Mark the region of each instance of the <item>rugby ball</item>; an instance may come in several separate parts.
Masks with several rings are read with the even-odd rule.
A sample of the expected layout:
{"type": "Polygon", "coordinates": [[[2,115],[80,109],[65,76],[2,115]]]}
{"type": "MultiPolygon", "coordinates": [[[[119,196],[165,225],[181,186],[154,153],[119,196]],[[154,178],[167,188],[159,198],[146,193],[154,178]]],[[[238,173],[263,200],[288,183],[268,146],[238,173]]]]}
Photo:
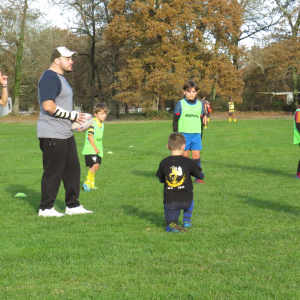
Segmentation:
{"type": "Polygon", "coordinates": [[[89,129],[93,122],[93,118],[92,115],[88,114],[89,113],[84,113],[86,118],[85,122],[81,124],[80,124],[77,122],[76,121],[72,122],[71,129],[75,132],[83,132],[89,129]]]}

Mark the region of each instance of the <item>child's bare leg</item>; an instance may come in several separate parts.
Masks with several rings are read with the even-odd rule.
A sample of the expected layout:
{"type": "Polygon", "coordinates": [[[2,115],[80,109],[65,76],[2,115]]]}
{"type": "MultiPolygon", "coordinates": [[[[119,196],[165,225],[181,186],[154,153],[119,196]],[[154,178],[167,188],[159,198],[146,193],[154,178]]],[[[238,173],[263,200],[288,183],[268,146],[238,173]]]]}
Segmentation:
{"type": "Polygon", "coordinates": [[[185,150],[187,151],[184,151],[183,156],[189,158],[189,150],[185,150]]]}

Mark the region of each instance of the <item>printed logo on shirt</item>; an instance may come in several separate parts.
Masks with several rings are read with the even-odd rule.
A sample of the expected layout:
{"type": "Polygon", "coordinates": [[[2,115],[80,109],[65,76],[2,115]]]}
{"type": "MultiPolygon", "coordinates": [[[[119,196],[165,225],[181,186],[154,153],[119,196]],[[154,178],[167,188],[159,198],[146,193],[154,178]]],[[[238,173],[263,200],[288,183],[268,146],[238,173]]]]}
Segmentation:
{"type": "Polygon", "coordinates": [[[185,114],[185,117],[192,117],[199,118],[199,115],[195,114],[185,114]]]}
{"type": "Polygon", "coordinates": [[[186,178],[185,174],[184,176],[183,174],[181,166],[177,167],[172,166],[171,168],[171,172],[168,177],[169,177],[170,181],[166,176],[166,182],[170,188],[176,187],[180,187],[184,182],[186,178]],[[177,181],[177,178],[182,176],[183,175],[183,178],[179,181],[177,181]]]}

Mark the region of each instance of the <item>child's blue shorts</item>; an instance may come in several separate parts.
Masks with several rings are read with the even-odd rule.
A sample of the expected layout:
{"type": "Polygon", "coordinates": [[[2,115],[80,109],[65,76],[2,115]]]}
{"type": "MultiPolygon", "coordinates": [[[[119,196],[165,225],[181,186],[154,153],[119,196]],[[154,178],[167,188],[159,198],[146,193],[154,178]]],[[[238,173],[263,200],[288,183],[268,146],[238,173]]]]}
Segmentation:
{"type": "Polygon", "coordinates": [[[185,151],[190,150],[202,150],[201,133],[188,133],[180,132],[185,136],[186,142],[185,151]]]}

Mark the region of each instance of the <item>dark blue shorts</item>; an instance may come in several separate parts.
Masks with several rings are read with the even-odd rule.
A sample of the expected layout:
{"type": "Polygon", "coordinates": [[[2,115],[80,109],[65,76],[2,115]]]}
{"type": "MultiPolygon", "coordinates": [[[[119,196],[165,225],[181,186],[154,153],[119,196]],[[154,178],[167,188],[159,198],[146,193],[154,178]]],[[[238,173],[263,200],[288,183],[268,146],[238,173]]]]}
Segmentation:
{"type": "Polygon", "coordinates": [[[191,201],[183,202],[177,202],[165,203],[164,206],[165,220],[167,221],[174,220],[178,220],[180,216],[181,210],[188,210],[191,206],[193,202],[193,200],[189,200],[191,201]]]}
{"type": "Polygon", "coordinates": [[[186,142],[185,151],[190,150],[200,150],[198,151],[202,150],[201,133],[183,133],[183,132],[181,133],[185,136],[186,142]]]}

